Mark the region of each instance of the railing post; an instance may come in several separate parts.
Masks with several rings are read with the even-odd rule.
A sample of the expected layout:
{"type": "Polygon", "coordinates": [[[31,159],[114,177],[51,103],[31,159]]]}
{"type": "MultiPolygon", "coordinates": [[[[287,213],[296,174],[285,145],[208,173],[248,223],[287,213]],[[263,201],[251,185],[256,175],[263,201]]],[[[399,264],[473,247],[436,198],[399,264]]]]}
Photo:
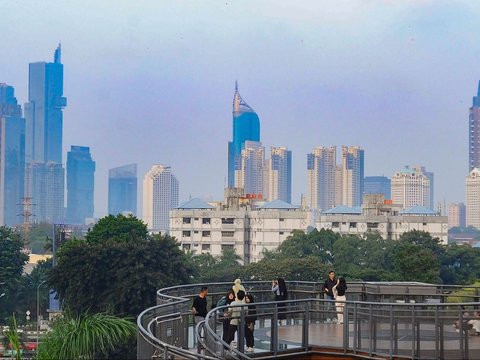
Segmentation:
{"type": "Polygon", "coordinates": [[[393,359],[393,355],[394,339],[395,334],[394,333],[394,328],[393,309],[393,305],[391,305],[389,306],[390,310],[390,316],[389,320],[390,326],[390,334],[389,349],[389,353],[390,359],[393,359]]]}
{"type": "Polygon", "coordinates": [[[278,306],[277,302],[274,303],[274,307],[273,318],[271,324],[271,343],[270,345],[272,353],[273,351],[274,356],[276,356],[278,351],[278,306]]]}
{"type": "Polygon", "coordinates": [[[439,333],[440,329],[439,318],[439,305],[435,306],[435,358],[438,359],[439,357],[439,337],[440,339],[439,333]]]}
{"type": "Polygon", "coordinates": [[[344,303],[343,312],[343,345],[344,353],[347,353],[349,346],[349,311],[348,306],[350,306],[346,303],[344,303]]]}
{"type": "Polygon", "coordinates": [[[412,320],[411,318],[412,334],[412,352],[411,354],[413,360],[415,358],[416,350],[415,352],[416,344],[416,334],[415,319],[415,315],[414,308],[411,304],[411,312],[412,320]]]}
{"type": "Polygon", "coordinates": [[[370,331],[369,338],[369,356],[371,357],[373,353],[372,346],[373,348],[373,323],[372,308],[372,304],[369,304],[369,333],[370,331]]]}
{"type": "Polygon", "coordinates": [[[240,310],[241,310],[239,322],[237,330],[238,334],[238,340],[237,345],[238,345],[237,349],[242,353],[244,353],[245,335],[245,324],[246,326],[245,319],[246,307],[242,306],[240,310]]]}
{"type": "Polygon", "coordinates": [[[303,346],[305,352],[307,352],[309,348],[309,335],[310,315],[310,309],[309,302],[305,302],[305,308],[303,321],[302,332],[302,348],[303,346]]]}

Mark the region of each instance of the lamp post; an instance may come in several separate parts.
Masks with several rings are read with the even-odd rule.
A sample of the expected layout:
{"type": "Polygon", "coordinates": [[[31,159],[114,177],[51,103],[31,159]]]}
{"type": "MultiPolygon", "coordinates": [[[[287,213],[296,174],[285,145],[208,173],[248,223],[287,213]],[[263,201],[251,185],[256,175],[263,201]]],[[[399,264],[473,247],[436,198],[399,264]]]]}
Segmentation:
{"type": "Polygon", "coordinates": [[[40,286],[46,282],[46,280],[45,280],[38,284],[37,289],[36,296],[37,294],[37,332],[36,345],[36,349],[38,355],[39,334],[39,328],[40,330],[39,321],[40,305],[39,292],[40,286]]]}

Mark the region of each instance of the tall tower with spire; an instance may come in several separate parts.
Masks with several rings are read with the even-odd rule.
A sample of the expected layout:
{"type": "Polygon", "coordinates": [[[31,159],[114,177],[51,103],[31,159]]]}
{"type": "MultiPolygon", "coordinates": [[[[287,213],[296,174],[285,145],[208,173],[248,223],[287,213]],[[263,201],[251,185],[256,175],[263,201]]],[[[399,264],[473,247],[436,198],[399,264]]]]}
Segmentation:
{"type": "Polygon", "coordinates": [[[471,171],[475,168],[480,168],[480,80],[479,82],[477,95],[473,97],[472,106],[469,110],[469,171],[471,171]]]}
{"type": "Polygon", "coordinates": [[[235,187],[235,171],[241,170],[242,164],[242,151],[245,147],[245,141],[251,141],[260,142],[260,123],[258,115],[255,112],[241,97],[238,90],[238,84],[236,81],[233,103],[233,139],[228,144],[228,187],[235,187]]]}

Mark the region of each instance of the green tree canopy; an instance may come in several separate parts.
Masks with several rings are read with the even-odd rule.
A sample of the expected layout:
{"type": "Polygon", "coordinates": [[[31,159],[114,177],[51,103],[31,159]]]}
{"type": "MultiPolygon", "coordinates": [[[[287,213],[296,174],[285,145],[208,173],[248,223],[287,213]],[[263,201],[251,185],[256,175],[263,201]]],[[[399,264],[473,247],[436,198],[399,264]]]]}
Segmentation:
{"type": "Polygon", "coordinates": [[[107,216],[99,220],[99,222],[89,231],[85,237],[86,241],[91,244],[109,240],[112,239],[118,242],[125,242],[138,239],[143,239],[147,238],[148,234],[147,226],[139,219],[133,216],[125,216],[121,214],[115,215],[117,216],[111,215],[107,216]]]}

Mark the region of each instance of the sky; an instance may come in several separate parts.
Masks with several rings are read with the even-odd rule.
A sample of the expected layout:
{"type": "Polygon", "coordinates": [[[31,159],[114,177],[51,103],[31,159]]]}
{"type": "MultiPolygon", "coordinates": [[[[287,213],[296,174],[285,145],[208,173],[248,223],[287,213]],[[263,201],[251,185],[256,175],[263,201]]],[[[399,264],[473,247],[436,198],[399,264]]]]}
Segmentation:
{"type": "Polygon", "coordinates": [[[261,124],[261,140],[264,146],[287,146],[293,153],[292,203],[299,203],[301,194],[306,193],[306,155],[316,146],[357,145],[365,149],[365,175],[392,175],[406,165],[422,165],[435,174],[435,202],[465,202],[465,178],[468,173],[468,111],[480,77],[480,1],[409,0],[314,0],[310,1],[236,0],[213,1],[125,0],[62,0],[0,0],[0,81],[15,87],[17,100],[23,105],[28,99],[28,62],[53,61],[53,51],[61,41],[64,70],[64,95],[69,99],[64,114],[64,161],[71,145],[89,146],[97,166],[95,176],[95,217],[106,216],[108,204],[108,169],[137,162],[139,179],[139,211],[141,215],[141,186],[144,175],[153,164],[170,165],[180,184],[180,201],[195,197],[222,199],[227,173],[227,143],[232,137],[232,102],[236,79],[242,98],[258,113],[261,124]]]}

